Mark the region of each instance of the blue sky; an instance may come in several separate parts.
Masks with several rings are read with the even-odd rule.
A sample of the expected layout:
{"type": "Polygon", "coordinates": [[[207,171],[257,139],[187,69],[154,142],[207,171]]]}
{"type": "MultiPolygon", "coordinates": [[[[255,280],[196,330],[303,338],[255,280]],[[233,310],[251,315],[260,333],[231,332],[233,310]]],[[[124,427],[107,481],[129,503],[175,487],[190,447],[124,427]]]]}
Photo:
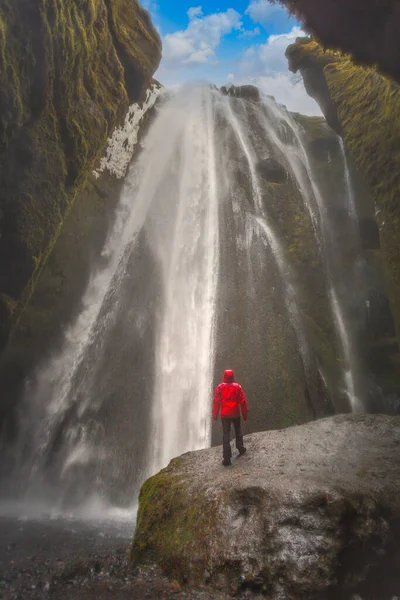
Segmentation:
{"type": "Polygon", "coordinates": [[[156,76],[164,85],[173,87],[192,82],[206,81],[218,85],[251,83],[258,86],[265,92],[271,94],[290,109],[309,114],[320,114],[317,104],[307,96],[301,81],[288,71],[285,49],[299,35],[303,35],[298,24],[280,4],[272,4],[266,0],[206,0],[198,2],[191,0],[143,0],[143,4],[150,12],[163,40],[163,59],[156,76]]]}

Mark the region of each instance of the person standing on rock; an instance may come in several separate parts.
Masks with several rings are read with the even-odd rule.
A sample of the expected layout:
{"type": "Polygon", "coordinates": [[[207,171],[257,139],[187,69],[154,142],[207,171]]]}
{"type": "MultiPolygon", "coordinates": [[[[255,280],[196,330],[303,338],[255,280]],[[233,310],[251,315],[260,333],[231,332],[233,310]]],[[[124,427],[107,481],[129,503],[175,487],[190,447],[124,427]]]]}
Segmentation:
{"type": "Polygon", "coordinates": [[[231,465],[231,458],[232,454],[230,442],[230,436],[231,424],[233,423],[235,430],[236,442],[236,446],[241,456],[245,453],[246,449],[243,444],[243,437],[241,427],[241,414],[245,423],[248,415],[248,404],[243,389],[239,384],[234,382],[234,374],[233,370],[224,370],[223,383],[219,384],[215,391],[213,405],[213,419],[217,421],[220,412],[223,430],[223,465],[227,466],[231,465]]]}

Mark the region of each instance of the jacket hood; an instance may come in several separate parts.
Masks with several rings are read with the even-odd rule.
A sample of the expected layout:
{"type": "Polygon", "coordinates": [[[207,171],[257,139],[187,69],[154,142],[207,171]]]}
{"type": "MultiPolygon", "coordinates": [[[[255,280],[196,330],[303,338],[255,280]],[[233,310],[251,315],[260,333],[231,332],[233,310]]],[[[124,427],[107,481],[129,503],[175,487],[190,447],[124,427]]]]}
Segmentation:
{"type": "Polygon", "coordinates": [[[230,369],[228,369],[224,371],[223,379],[224,383],[232,383],[234,380],[234,371],[230,369]]]}

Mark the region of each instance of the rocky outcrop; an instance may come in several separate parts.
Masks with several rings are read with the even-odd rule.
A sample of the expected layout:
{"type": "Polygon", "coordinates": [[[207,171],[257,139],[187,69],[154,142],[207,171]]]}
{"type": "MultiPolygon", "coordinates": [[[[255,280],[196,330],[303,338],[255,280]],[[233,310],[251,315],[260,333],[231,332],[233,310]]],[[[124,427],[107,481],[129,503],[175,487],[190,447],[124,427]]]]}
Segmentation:
{"type": "Polygon", "coordinates": [[[258,88],[252,85],[247,85],[237,86],[232,85],[226,86],[221,87],[221,91],[224,95],[237,98],[248,99],[256,101],[260,101],[260,93],[258,88]]]}
{"type": "Polygon", "coordinates": [[[169,466],[143,484],[140,496],[137,526],[132,549],[132,561],[136,566],[151,561],[161,564],[165,572],[193,588],[205,581],[217,590],[234,593],[246,592],[246,597],[260,593],[271,600],[326,600],[360,598],[367,600],[390,600],[400,594],[398,563],[400,552],[400,417],[368,416],[337,416],[290,429],[253,434],[245,437],[248,454],[235,460],[231,468],[221,467],[221,447],[189,453],[172,461],[169,466]]]}
{"type": "MultiPolygon", "coordinates": [[[[349,58],[337,52],[325,51],[313,39],[299,39],[287,49],[290,70],[302,72],[307,89],[320,105],[330,125],[343,135],[347,147],[361,177],[367,181],[375,202],[375,210],[368,209],[368,197],[359,196],[358,209],[360,217],[360,231],[365,248],[371,251],[369,256],[371,269],[381,262],[386,273],[387,285],[378,281],[378,290],[370,290],[373,297],[386,295],[389,301],[397,333],[397,342],[393,344],[396,334],[391,327],[391,334],[384,330],[376,336],[376,328],[369,341],[380,348],[390,348],[390,360],[380,364],[377,375],[381,385],[389,393],[398,394],[400,389],[400,379],[398,375],[400,331],[400,162],[398,151],[400,136],[400,87],[394,82],[371,69],[356,66],[349,58]],[[373,223],[377,224],[379,239],[376,228],[373,223]]],[[[371,320],[380,320],[381,310],[373,298],[368,306],[376,316],[371,320]]],[[[377,355],[373,347],[370,360],[373,372],[377,366],[372,357],[377,355]]]]}
{"type": "Polygon", "coordinates": [[[289,8],[304,25],[307,31],[314,34],[325,46],[338,49],[351,54],[356,61],[364,64],[377,66],[382,72],[390,75],[400,82],[400,6],[398,0],[278,0],[289,8]]]}
{"type": "Polygon", "coordinates": [[[34,291],[37,281],[58,236],[64,221],[96,160],[105,152],[106,142],[114,128],[122,122],[131,103],[143,101],[161,56],[161,42],[148,14],[136,0],[85,0],[78,4],[58,0],[54,3],[20,0],[5,0],[0,7],[0,346],[4,346],[34,291]]]}

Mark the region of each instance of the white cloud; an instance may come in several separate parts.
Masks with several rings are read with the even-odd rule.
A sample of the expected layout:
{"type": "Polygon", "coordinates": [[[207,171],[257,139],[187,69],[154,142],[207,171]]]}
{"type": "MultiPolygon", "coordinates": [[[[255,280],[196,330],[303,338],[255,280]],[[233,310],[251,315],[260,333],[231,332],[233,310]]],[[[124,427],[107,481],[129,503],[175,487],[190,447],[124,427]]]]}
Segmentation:
{"type": "Polygon", "coordinates": [[[234,79],[234,75],[233,73],[229,73],[227,77],[227,81],[232,82],[234,79]]]}
{"type": "Polygon", "coordinates": [[[278,4],[272,3],[267,0],[252,0],[245,12],[254,22],[264,25],[273,20],[275,22],[280,20],[290,22],[290,21],[287,9],[278,4]]]}
{"type": "Polygon", "coordinates": [[[200,6],[196,7],[189,8],[189,9],[187,12],[189,19],[190,20],[194,19],[195,17],[202,16],[203,14],[202,7],[200,6]]]}
{"type": "Polygon", "coordinates": [[[259,87],[262,91],[275,97],[278,102],[286,105],[289,110],[296,111],[311,115],[322,114],[316,102],[309,97],[304,88],[302,80],[296,81],[292,74],[288,71],[288,64],[285,55],[286,48],[295,38],[304,34],[299,27],[295,26],[289,33],[270,36],[265,44],[256,44],[247,49],[238,65],[235,75],[235,83],[251,83],[259,87]]]}
{"type": "Polygon", "coordinates": [[[229,9],[225,12],[203,16],[202,7],[193,7],[188,10],[189,23],[187,29],[182,31],[178,31],[167,35],[163,38],[163,63],[168,66],[197,63],[198,64],[211,63],[215,61],[215,52],[220,43],[223,36],[228,34],[235,30],[241,30],[242,26],[241,15],[233,9],[229,9]]]}
{"type": "Polygon", "coordinates": [[[268,39],[266,43],[254,45],[247,49],[242,58],[238,66],[238,72],[242,74],[260,74],[264,75],[279,72],[288,72],[288,65],[285,53],[287,47],[294,39],[302,34],[300,27],[296,26],[288,34],[271,35],[268,39]]]}
{"type": "Polygon", "coordinates": [[[258,87],[264,93],[274,96],[277,102],[285,105],[290,111],[297,112],[310,116],[317,115],[323,116],[318,104],[313,99],[309,97],[304,87],[302,79],[296,81],[289,73],[278,73],[270,76],[260,76],[253,79],[252,83],[258,87]]]}
{"type": "Polygon", "coordinates": [[[146,10],[148,10],[153,17],[157,14],[159,8],[156,0],[141,0],[141,3],[146,10]]]}
{"type": "Polygon", "coordinates": [[[261,33],[261,31],[259,27],[257,27],[253,30],[246,30],[237,37],[240,39],[250,39],[260,35],[261,33]]]}

